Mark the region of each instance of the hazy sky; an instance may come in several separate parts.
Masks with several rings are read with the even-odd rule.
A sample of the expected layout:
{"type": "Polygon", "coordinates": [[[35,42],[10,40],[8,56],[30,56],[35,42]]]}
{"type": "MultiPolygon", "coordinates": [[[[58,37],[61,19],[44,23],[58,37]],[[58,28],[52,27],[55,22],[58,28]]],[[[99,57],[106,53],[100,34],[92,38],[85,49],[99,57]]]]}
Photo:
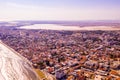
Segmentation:
{"type": "Polygon", "coordinates": [[[120,20],[120,0],[0,0],[0,18],[1,22],[3,20],[120,20]]]}

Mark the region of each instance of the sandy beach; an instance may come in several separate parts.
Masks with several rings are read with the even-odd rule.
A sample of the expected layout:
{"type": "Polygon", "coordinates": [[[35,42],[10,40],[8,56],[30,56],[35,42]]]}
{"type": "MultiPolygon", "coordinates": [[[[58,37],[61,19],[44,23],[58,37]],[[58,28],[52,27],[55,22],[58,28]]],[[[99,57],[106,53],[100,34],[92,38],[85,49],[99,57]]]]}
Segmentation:
{"type": "Polygon", "coordinates": [[[35,73],[29,61],[18,54],[10,48],[0,41],[0,80],[39,80],[39,79],[35,73]]]}

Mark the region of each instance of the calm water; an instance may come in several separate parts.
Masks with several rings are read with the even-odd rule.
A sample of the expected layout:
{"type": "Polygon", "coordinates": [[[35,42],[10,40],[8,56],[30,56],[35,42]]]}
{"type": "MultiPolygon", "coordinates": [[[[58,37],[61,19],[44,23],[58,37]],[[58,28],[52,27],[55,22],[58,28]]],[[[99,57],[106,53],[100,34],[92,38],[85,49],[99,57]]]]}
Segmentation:
{"type": "Polygon", "coordinates": [[[37,29],[50,30],[120,30],[120,28],[117,28],[109,26],[88,26],[84,27],[76,26],[65,26],[54,24],[33,24],[35,25],[24,26],[18,27],[21,29],[37,29]]]}

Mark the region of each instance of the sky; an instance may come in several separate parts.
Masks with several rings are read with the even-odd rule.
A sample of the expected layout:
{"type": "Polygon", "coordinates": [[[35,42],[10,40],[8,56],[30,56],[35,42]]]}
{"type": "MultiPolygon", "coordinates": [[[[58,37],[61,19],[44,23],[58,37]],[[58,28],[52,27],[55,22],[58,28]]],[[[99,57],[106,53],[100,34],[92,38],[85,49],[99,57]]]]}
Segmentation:
{"type": "Polygon", "coordinates": [[[61,20],[66,21],[64,20],[71,21],[88,20],[120,20],[120,0],[0,0],[0,21],[11,20],[9,21],[16,20],[61,20]]]}

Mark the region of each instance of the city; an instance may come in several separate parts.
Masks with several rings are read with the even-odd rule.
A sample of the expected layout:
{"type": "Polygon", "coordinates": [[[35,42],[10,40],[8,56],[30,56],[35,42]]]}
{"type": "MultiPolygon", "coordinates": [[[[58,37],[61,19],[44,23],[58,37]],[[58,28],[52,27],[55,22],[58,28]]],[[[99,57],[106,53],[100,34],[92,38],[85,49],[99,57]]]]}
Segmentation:
{"type": "Polygon", "coordinates": [[[120,80],[120,0],[0,0],[0,80],[120,80]]]}
{"type": "Polygon", "coordinates": [[[34,30],[30,29],[30,30],[15,28],[13,28],[9,27],[11,28],[0,29],[0,39],[6,44],[15,50],[30,61],[31,61],[34,68],[42,70],[51,74],[55,76],[57,80],[106,80],[111,80],[111,79],[115,80],[119,80],[120,78],[120,33],[119,29],[114,31],[95,30],[95,31],[69,31],[49,30],[40,30],[38,29],[34,30]]]}

